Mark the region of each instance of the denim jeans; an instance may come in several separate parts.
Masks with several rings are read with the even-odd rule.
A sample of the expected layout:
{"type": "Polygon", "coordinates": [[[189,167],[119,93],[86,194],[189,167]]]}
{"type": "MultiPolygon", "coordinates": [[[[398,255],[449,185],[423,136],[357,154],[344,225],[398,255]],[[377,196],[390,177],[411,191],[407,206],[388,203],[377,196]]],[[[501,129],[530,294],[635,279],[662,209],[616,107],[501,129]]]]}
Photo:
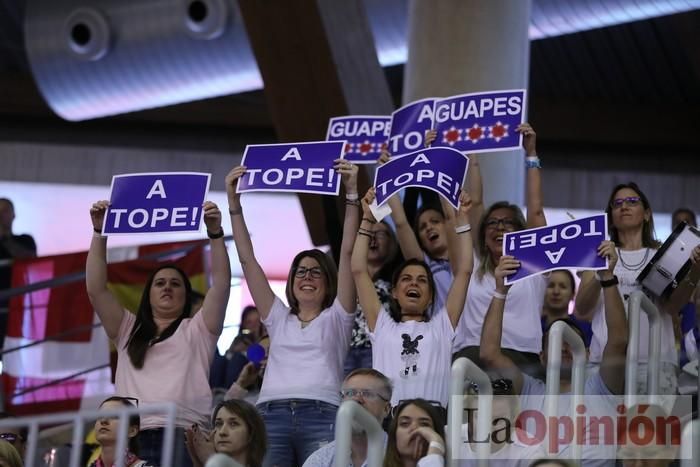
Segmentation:
{"type": "Polygon", "coordinates": [[[350,348],[346,357],[344,365],[344,376],[347,376],[352,371],[359,368],[372,368],[372,347],[358,347],[356,348],[350,348]]]}
{"type": "MultiPolygon", "coordinates": [[[[139,432],[138,436],[139,448],[139,453],[138,457],[143,460],[147,460],[150,464],[157,467],[162,466],[161,458],[164,440],[164,428],[158,428],[156,429],[145,429],[139,432]]],[[[173,450],[173,467],[192,467],[193,465],[185,445],[184,429],[180,428],[176,428],[174,437],[173,450]]]]}
{"type": "Polygon", "coordinates": [[[322,401],[299,399],[285,399],[258,404],[257,408],[265,423],[268,440],[268,448],[264,461],[264,467],[284,467],[301,466],[310,455],[321,447],[334,440],[335,421],[337,406],[322,401]]]}

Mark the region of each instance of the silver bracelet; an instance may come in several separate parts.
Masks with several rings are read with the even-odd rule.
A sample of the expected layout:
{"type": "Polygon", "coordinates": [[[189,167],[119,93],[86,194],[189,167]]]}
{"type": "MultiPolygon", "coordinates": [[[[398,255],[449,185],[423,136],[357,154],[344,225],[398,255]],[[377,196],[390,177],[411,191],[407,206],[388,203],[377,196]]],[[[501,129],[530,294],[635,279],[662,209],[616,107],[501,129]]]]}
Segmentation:
{"type": "Polygon", "coordinates": [[[471,231],[471,225],[468,223],[463,225],[455,227],[455,231],[458,235],[459,234],[471,231]]]}
{"type": "Polygon", "coordinates": [[[493,298],[502,300],[506,300],[506,294],[501,293],[496,291],[494,291],[492,295],[493,298]]]}

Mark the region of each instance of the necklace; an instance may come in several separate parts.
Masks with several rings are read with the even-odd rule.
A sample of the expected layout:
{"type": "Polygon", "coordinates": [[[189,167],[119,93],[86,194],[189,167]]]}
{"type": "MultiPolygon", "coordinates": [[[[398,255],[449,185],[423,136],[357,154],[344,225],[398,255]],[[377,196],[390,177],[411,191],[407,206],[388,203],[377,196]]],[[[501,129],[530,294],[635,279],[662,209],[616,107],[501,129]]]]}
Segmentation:
{"type": "Polygon", "coordinates": [[[645,254],[643,258],[639,263],[635,264],[629,264],[625,262],[620,250],[619,246],[617,249],[618,257],[622,266],[626,269],[630,271],[636,271],[645,265],[647,261],[650,252],[650,248],[646,248],[645,254]]]}

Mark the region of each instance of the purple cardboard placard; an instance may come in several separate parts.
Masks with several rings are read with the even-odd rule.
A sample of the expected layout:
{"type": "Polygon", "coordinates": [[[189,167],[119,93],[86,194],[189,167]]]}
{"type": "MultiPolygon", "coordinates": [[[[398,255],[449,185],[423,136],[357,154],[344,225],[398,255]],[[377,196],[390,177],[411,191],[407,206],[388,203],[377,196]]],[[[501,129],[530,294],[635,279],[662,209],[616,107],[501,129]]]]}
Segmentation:
{"type": "Polygon", "coordinates": [[[391,129],[389,137],[388,148],[393,158],[424,148],[425,137],[425,133],[433,127],[433,108],[436,98],[427,98],[410,103],[393,112],[391,118],[391,129]]]}
{"type": "Polygon", "coordinates": [[[344,158],[356,164],[374,164],[380,156],[382,149],[386,146],[392,117],[386,116],[356,116],[333,117],[329,120],[326,141],[345,141],[344,158]]]}
{"type": "Polygon", "coordinates": [[[377,204],[381,206],[395,193],[406,187],[421,187],[429,189],[444,197],[456,208],[458,207],[460,193],[468,168],[469,158],[458,151],[448,148],[427,148],[420,151],[416,151],[390,160],[390,161],[376,168],[374,184],[376,191],[377,204]]]}
{"type": "Polygon", "coordinates": [[[518,125],[524,122],[526,97],[526,91],[522,89],[465,94],[436,100],[433,115],[434,127],[437,131],[437,138],[431,146],[436,147],[447,146],[468,153],[502,151],[520,148],[522,141],[521,135],[515,131],[518,125]]]}
{"type": "Polygon", "coordinates": [[[171,172],[169,173],[142,173],[117,175],[113,176],[110,193],[110,205],[106,213],[102,230],[103,234],[137,234],[199,231],[203,212],[202,207],[208,192],[211,175],[205,173],[183,172],[171,172]]]}
{"type": "Polygon", "coordinates": [[[509,285],[533,275],[539,274],[558,269],[569,268],[599,270],[607,268],[607,259],[598,256],[597,250],[601,242],[606,239],[607,229],[607,218],[605,214],[596,215],[571,221],[556,225],[505,233],[503,240],[503,254],[514,256],[522,265],[515,274],[506,277],[505,284],[509,285]]]}
{"type": "Polygon", "coordinates": [[[338,195],[340,187],[340,176],[333,167],[335,159],[342,158],[345,141],[322,141],[314,142],[255,145],[247,145],[241,164],[247,168],[246,173],[238,180],[237,193],[260,191],[279,192],[311,193],[326,195],[338,195]]]}

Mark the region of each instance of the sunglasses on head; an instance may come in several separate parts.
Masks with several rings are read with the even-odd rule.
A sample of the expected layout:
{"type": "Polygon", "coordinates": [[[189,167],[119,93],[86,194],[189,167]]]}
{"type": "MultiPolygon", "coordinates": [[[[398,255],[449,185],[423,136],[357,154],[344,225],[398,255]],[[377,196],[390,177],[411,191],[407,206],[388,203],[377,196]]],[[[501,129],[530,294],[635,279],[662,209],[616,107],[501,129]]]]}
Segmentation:
{"type": "Polygon", "coordinates": [[[139,406],[139,399],[138,399],[134,397],[120,396],[116,396],[112,398],[109,400],[120,401],[124,401],[129,402],[130,405],[133,405],[137,407],[139,406]]]}
{"type": "Polygon", "coordinates": [[[10,443],[10,444],[14,444],[18,439],[22,439],[20,436],[14,433],[0,433],[0,439],[4,440],[10,443]]]}
{"type": "MultiPolygon", "coordinates": [[[[399,400],[396,406],[392,407],[391,412],[392,417],[396,417],[398,412],[398,408],[401,407],[403,408],[404,403],[411,401],[410,400],[403,399],[405,400],[399,400]]],[[[443,406],[442,405],[439,401],[431,400],[425,400],[423,401],[429,404],[435,408],[439,410],[437,411],[439,412],[443,410],[443,406]]]]}
{"type": "MultiPolygon", "coordinates": [[[[491,381],[492,390],[494,394],[511,394],[513,390],[513,384],[512,380],[504,378],[500,378],[491,381]]],[[[478,386],[475,382],[471,381],[469,385],[471,389],[474,393],[479,393],[478,386]]]]}

